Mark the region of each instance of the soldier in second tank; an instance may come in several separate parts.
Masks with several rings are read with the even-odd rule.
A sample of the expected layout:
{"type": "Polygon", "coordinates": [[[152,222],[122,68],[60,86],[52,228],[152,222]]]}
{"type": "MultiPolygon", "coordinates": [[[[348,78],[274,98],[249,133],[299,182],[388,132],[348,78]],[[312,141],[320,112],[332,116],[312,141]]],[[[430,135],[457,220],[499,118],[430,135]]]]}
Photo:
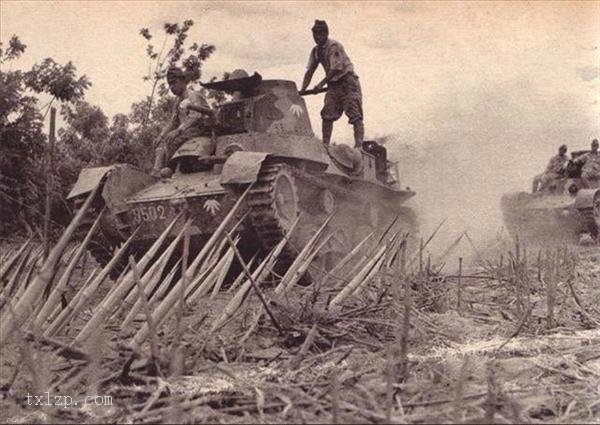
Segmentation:
{"type": "Polygon", "coordinates": [[[563,144],[559,147],[558,154],[552,157],[549,162],[544,173],[538,175],[534,177],[532,193],[534,193],[541,190],[550,182],[561,177],[564,173],[566,164],[568,161],[567,150],[567,146],[563,144]]]}
{"type": "Polygon", "coordinates": [[[575,159],[575,163],[582,163],[583,165],[581,177],[584,184],[587,188],[592,188],[600,186],[600,159],[599,144],[597,139],[594,139],[591,144],[591,151],[586,153],[575,159]]]}

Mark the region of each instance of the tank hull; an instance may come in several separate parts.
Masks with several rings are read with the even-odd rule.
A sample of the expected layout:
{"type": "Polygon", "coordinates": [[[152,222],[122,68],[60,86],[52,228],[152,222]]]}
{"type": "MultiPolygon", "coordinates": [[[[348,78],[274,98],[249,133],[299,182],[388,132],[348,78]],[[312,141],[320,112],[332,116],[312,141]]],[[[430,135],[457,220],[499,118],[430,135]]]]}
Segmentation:
{"type": "MultiPolygon", "coordinates": [[[[139,173],[128,168],[129,175],[119,167],[108,170],[100,179],[101,171],[96,172],[97,184],[103,185],[97,209],[90,214],[89,222],[93,221],[93,214],[110,201],[119,208],[109,208],[101,227],[101,239],[97,240],[94,256],[99,263],[107,264],[115,250],[134,230],[139,228],[129,253],[143,252],[154,242],[175,218],[179,217],[167,239],[172,239],[180,232],[186,220],[191,220],[190,235],[192,239],[192,252],[199,250],[217,228],[249,184],[254,184],[246,200],[240,207],[232,224],[241,235],[240,248],[246,258],[256,255],[263,256],[278,243],[287,231],[292,220],[283,220],[277,205],[279,194],[276,184],[281,174],[292,188],[287,200],[297,205],[288,215],[301,218],[285,250],[279,271],[283,271],[328,216],[335,212],[327,230],[331,235],[319,259],[327,267],[331,266],[369,233],[385,227],[398,215],[399,230],[414,234],[418,231],[415,215],[401,204],[415,194],[406,190],[394,190],[359,179],[344,178],[338,173],[306,171],[301,162],[284,161],[280,158],[269,158],[262,154],[263,161],[257,162],[254,170],[248,166],[236,178],[224,168],[218,167],[210,171],[174,175],[166,179],[143,179],[147,186],[132,193],[122,190],[130,174],[139,173]],[[120,188],[119,194],[113,194],[109,188],[120,188]],[[125,197],[115,203],[117,197],[125,197]]],[[[76,195],[81,202],[87,193],[80,191],[76,195]]],[[[121,267],[112,274],[116,276],[121,272],[121,267]]],[[[87,170],[86,175],[95,174],[87,170]]]]}
{"type": "Polygon", "coordinates": [[[554,242],[564,242],[577,243],[583,233],[590,233],[595,239],[598,235],[599,225],[594,215],[594,199],[598,200],[600,196],[597,190],[582,190],[574,196],[567,194],[552,195],[521,192],[505,194],[501,201],[501,207],[506,228],[513,238],[517,236],[522,240],[539,243],[554,242]]]}

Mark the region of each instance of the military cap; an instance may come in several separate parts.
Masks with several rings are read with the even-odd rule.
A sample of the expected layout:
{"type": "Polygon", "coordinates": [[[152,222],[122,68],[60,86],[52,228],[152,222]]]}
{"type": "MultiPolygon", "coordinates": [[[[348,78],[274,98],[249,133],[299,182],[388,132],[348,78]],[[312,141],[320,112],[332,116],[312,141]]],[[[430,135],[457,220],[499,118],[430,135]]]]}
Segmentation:
{"type": "Polygon", "coordinates": [[[329,32],[328,26],[325,20],[315,20],[314,24],[312,28],[312,31],[315,32],[323,31],[324,32],[329,32]]]}
{"type": "Polygon", "coordinates": [[[236,69],[230,73],[228,79],[230,80],[235,79],[248,78],[249,76],[247,72],[245,70],[241,69],[236,69]]]}
{"type": "Polygon", "coordinates": [[[170,84],[176,80],[180,79],[184,79],[186,78],[186,74],[181,68],[173,66],[168,69],[166,77],[167,78],[167,82],[170,84]]]}

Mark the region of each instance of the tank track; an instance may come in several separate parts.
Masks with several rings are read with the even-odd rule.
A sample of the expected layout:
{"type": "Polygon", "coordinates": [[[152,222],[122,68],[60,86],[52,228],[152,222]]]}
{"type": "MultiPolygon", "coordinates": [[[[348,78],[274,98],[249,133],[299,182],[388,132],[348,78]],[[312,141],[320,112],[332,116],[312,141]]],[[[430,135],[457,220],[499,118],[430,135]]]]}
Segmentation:
{"type": "MultiPolygon", "coordinates": [[[[265,252],[269,252],[285,237],[286,229],[282,225],[275,207],[275,181],[279,173],[284,169],[291,171],[293,169],[285,164],[278,163],[263,166],[258,175],[254,186],[250,191],[248,195],[248,204],[250,208],[249,216],[251,225],[259,240],[261,245],[265,252]]],[[[282,272],[292,264],[297,252],[290,244],[287,244],[280,255],[278,260],[276,273],[282,272]]]]}
{"type": "MultiPolygon", "coordinates": [[[[264,164],[260,171],[254,186],[248,194],[249,216],[251,226],[256,234],[264,251],[269,252],[277,245],[286,234],[288,229],[283,227],[275,206],[275,183],[279,174],[283,171],[292,176],[297,183],[327,190],[356,205],[367,206],[368,202],[356,193],[348,190],[295,167],[282,162],[264,164]]],[[[297,255],[300,247],[295,247],[291,244],[287,244],[280,256],[275,272],[279,274],[285,272],[297,255]]],[[[313,280],[309,269],[299,284],[308,285],[313,280]]],[[[416,227],[412,215],[408,213],[406,220],[411,228],[416,227]]],[[[298,201],[300,210],[303,203],[299,196],[298,201]]]]}
{"type": "Polygon", "coordinates": [[[596,221],[594,214],[593,208],[587,208],[582,210],[581,208],[580,213],[584,221],[584,225],[590,233],[594,238],[598,239],[600,235],[600,230],[596,221]]]}

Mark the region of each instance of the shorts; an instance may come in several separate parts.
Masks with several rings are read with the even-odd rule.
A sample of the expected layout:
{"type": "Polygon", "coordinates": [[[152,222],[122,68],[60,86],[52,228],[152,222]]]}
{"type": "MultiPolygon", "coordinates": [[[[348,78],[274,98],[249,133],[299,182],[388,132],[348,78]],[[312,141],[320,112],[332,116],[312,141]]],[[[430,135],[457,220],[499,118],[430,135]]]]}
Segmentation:
{"type": "Polygon", "coordinates": [[[321,112],[322,119],[326,121],[335,121],[339,119],[345,111],[349,119],[350,124],[363,120],[362,101],[361,89],[358,77],[354,74],[348,74],[336,82],[332,82],[328,83],[328,89],[325,96],[324,106],[321,112]]]}
{"type": "Polygon", "coordinates": [[[195,127],[191,127],[186,130],[179,136],[167,144],[165,140],[163,139],[160,144],[166,151],[165,158],[166,156],[167,162],[185,142],[193,138],[203,135],[201,129],[195,127]]]}

